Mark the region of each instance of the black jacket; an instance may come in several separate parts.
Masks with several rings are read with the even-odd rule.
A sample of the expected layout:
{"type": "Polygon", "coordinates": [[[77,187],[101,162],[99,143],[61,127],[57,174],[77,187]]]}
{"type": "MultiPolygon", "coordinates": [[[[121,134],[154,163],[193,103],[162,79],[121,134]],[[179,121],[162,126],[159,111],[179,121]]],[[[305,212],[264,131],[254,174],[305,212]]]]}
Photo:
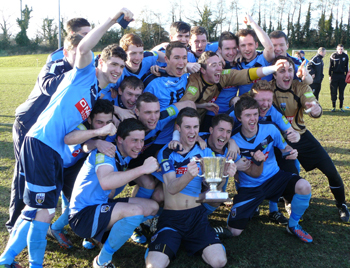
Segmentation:
{"type": "Polygon", "coordinates": [[[343,53],[341,54],[337,54],[339,53],[335,52],[331,55],[330,59],[329,76],[331,76],[334,74],[343,74],[344,76],[347,74],[348,70],[348,63],[349,59],[347,54],[343,53]]]}
{"type": "Polygon", "coordinates": [[[307,68],[310,74],[311,75],[315,75],[315,77],[313,79],[313,83],[322,83],[323,78],[324,76],[323,71],[324,65],[323,58],[320,54],[316,54],[315,56],[311,58],[307,65],[307,68]]]}

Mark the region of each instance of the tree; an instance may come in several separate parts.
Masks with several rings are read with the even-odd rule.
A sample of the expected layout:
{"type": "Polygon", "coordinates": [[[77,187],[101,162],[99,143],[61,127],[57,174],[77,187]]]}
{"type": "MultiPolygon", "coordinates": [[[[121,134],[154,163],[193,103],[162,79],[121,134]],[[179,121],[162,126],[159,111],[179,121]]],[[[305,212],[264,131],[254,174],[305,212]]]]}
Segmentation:
{"type": "Polygon", "coordinates": [[[0,29],[1,29],[3,33],[2,38],[0,41],[0,48],[5,49],[9,47],[10,45],[10,41],[11,35],[9,32],[10,27],[11,27],[8,21],[9,21],[10,18],[5,18],[3,11],[2,14],[0,25],[0,29]]]}
{"type": "Polygon", "coordinates": [[[32,8],[30,10],[26,4],[24,10],[22,10],[22,15],[23,19],[18,19],[17,17],[17,22],[21,30],[20,31],[17,35],[15,39],[16,43],[20,46],[25,46],[30,45],[30,41],[27,35],[27,31],[29,24],[30,17],[30,13],[33,11],[32,8]]]}
{"type": "Polygon", "coordinates": [[[303,27],[303,31],[306,43],[305,41],[304,43],[308,44],[308,43],[310,40],[311,23],[311,3],[310,1],[306,17],[306,19],[305,23],[303,27]]]}
{"type": "Polygon", "coordinates": [[[56,47],[58,42],[58,28],[55,24],[54,26],[53,23],[54,19],[45,18],[43,21],[42,27],[42,31],[43,41],[50,47],[56,47]]]}

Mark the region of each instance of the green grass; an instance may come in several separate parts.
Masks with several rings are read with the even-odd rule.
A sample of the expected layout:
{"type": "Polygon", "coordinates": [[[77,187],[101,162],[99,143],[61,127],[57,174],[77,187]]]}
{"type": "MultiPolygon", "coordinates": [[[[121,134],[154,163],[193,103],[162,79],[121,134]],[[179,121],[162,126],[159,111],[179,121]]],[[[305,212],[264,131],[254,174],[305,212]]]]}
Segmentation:
{"type": "MultiPolygon", "coordinates": [[[[302,226],[313,236],[314,240],[313,244],[304,244],[294,237],[287,234],[283,227],[268,222],[268,202],[264,202],[261,207],[261,215],[250,222],[246,230],[238,237],[222,241],[226,248],[228,260],[227,267],[350,267],[350,226],[340,222],[333,198],[330,192],[327,180],[323,174],[316,170],[306,173],[302,169],[302,175],[312,184],[312,198],[302,226]]],[[[48,55],[30,55],[0,58],[0,209],[0,253],[4,251],[8,238],[8,234],[4,225],[7,219],[11,180],[12,180],[14,160],[12,145],[12,126],[16,107],[25,101],[34,86],[37,76],[48,55]],[[39,62],[37,68],[36,58],[39,62]]],[[[324,110],[323,116],[317,120],[306,117],[308,128],[328,151],[344,181],[347,199],[350,200],[350,143],[349,139],[350,121],[350,109],[345,113],[330,113],[331,105],[328,80],[324,79],[320,96],[320,102],[324,110]]],[[[56,242],[49,238],[45,256],[44,267],[91,267],[92,259],[100,252],[96,249],[89,251],[81,248],[82,239],[75,235],[67,228],[76,249],[69,251],[59,248],[56,242]]],[[[113,261],[118,267],[144,267],[144,254],[147,246],[136,245],[129,240],[114,256],[113,261]]],[[[194,267],[207,267],[199,257],[188,257],[185,251],[181,247],[177,259],[172,262],[170,266],[183,268],[194,267]]],[[[211,225],[216,226],[224,226],[230,208],[221,207],[210,217],[211,225]]],[[[26,249],[17,258],[21,265],[28,266],[26,249]]],[[[344,106],[350,106],[349,85],[346,89],[344,106]]],[[[232,198],[234,194],[233,185],[231,181],[228,190],[232,198]]],[[[126,188],[126,193],[130,193],[130,188],[126,188]]],[[[325,56],[326,63],[329,57],[325,56]]],[[[284,208],[280,209],[285,213],[284,208]]]]}

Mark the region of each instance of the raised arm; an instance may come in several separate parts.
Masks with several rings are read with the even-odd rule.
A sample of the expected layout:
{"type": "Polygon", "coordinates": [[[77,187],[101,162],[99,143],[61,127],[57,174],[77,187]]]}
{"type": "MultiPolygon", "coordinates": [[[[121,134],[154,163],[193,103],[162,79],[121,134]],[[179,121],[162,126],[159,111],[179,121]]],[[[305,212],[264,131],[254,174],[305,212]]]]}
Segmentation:
{"type": "Polygon", "coordinates": [[[81,69],[87,66],[92,60],[92,55],[91,51],[96,45],[109,28],[115,24],[117,19],[124,13],[124,19],[128,21],[132,20],[133,16],[133,12],[132,14],[128,9],[124,8],[119,11],[113,17],[109,17],[103,24],[95,28],[87,34],[79,44],[77,48],[75,65],[81,69]]]}

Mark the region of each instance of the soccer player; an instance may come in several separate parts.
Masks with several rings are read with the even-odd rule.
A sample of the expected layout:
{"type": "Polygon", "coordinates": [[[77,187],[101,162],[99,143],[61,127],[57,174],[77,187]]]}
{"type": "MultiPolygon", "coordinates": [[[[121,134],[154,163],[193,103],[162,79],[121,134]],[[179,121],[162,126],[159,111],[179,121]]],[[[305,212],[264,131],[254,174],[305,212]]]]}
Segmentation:
{"type": "Polygon", "coordinates": [[[23,189],[19,189],[19,173],[20,153],[24,138],[28,131],[33,126],[41,112],[45,109],[50,100],[51,96],[55,93],[58,86],[64,77],[66,72],[70,71],[74,67],[76,49],[79,43],[82,39],[82,36],[78,34],[67,35],[65,39],[63,51],[65,58],[45,64],[38,76],[36,83],[33,90],[26,101],[16,109],[15,120],[13,127],[13,135],[14,153],[16,161],[15,163],[14,174],[11,189],[11,196],[9,210],[9,219],[6,223],[7,229],[10,233],[14,225],[24,206],[23,200],[18,198],[23,189]]]}
{"type": "MultiPolygon", "coordinates": [[[[186,100],[194,101],[199,112],[203,119],[208,109],[216,114],[217,114],[219,109],[218,105],[214,103],[222,88],[230,86],[234,86],[248,84],[252,81],[265,76],[271,74],[281,66],[284,65],[282,61],[273,66],[258,68],[251,68],[247,70],[234,70],[230,69],[226,70],[222,70],[222,62],[219,57],[215,52],[207,51],[202,54],[198,62],[201,64],[201,72],[197,74],[191,74],[188,82],[186,91],[184,95],[181,99],[181,101],[186,100]]],[[[201,129],[201,131],[208,131],[209,126],[206,122],[201,129]]]]}
{"type": "MultiPolygon", "coordinates": [[[[243,57],[243,60],[238,62],[239,69],[245,69],[254,67],[269,66],[271,62],[275,56],[272,42],[271,41],[268,36],[261,28],[252,18],[251,16],[247,14],[244,19],[244,23],[251,26],[254,29],[242,29],[237,32],[237,34],[239,41],[239,50],[243,57]],[[259,39],[265,49],[261,53],[256,50],[258,48],[258,41],[259,39]]],[[[251,89],[252,84],[248,84],[250,85],[239,86],[239,96],[247,92],[251,89]]],[[[263,78],[263,79],[268,81],[272,79],[272,75],[270,75],[263,78]]]]}
{"type": "MultiPolygon", "coordinates": [[[[146,254],[146,267],[166,267],[175,256],[182,240],[185,240],[185,246],[189,254],[201,254],[204,261],[213,267],[224,267],[227,261],[225,250],[215,232],[209,223],[206,214],[206,209],[200,204],[196,202],[201,191],[201,184],[202,180],[198,175],[200,171],[199,165],[195,161],[191,161],[194,157],[199,158],[207,156],[213,156],[213,152],[208,148],[202,151],[196,142],[198,134],[200,117],[196,110],[192,108],[185,108],[179,114],[176,121],[176,127],[180,134],[180,140],[183,147],[183,151],[177,153],[165,146],[158,155],[158,160],[161,164],[164,195],[164,209],[159,218],[158,225],[158,231],[153,237],[146,254]]],[[[236,166],[232,163],[228,169],[228,175],[233,176],[236,171],[236,166]]]]}
{"type": "Polygon", "coordinates": [[[191,28],[190,35],[191,33],[189,44],[191,48],[191,52],[193,53],[197,60],[202,54],[205,50],[206,48],[208,35],[207,32],[205,28],[200,26],[194,26],[191,28]]]}
{"type": "Polygon", "coordinates": [[[131,20],[133,15],[128,9],[122,9],[113,17],[107,19],[105,23],[96,28],[83,38],[77,48],[74,68],[62,81],[47,107],[40,115],[26,136],[21,151],[21,171],[25,180],[24,201],[26,206],[22,211],[22,216],[16,224],[18,228],[10,238],[6,249],[0,258],[0,264],[11,265],[15,257],[23,250],[27,243],[25,237],[28,241],[28,247],[30,267],[42,267],[47,242],[46,235],[51,221],[55,214],[55,210],[63,182],[64,137],[89,116],[98,96],[99,86],[104,87],[110,83],[116,83],[120,76],[125,65],[126,55],[122,49],[115,45],[111,45],[104,49],[97,68],[95,68],[93,54],[91,50],[98,42],[107,30],[116,23],[117,19],[123,14],[126,20],[131,20]],[[37,174],[38,169],[42,172],[37,174]]]}
{"type": "Polygon", "coordinates": [[[258,206],[265,198],[276,202],[281,195],[292,203],[292,212],[287,227],[287,231],[296,236],[304,242],[309,243],[314,239],[306,232],[302,228],[298,223],[300,218],[309,205],[309,201],[311,197],[311,187],[309,183],[297,175],[280,170],[277,164],[274,154],[274,147],[278,148],[283,152],[290,152],[286,159],[295,159],[298,155],[298,151],[287,145],[279,130],[272,124],[262,124],[258,123],[259,113],[259,105],[256,100],[250,97],[243,97],[235,104],[235,114],[242,124],[238,129],[234,131],[232,138],[236,141],[241,150],[241,157],[252,159],[251,153],[260,150],[264,155],[259,162],[264,162],[262,174],[255,179],[245,172],[238,171],[239,184],[238,192],[234,199],[234,204],[229,215],[228,224],[230,230],[234,236],[240,235],[247,225],[250,218],[252,218],[258,206]]]}
{"type": "Polygon", "coordinates": [[[349,222],[349,211],[345,202],[345,194],[344,185],[342,179],[329,155],[322,146],[305,126],[304,117],[304,111],[307,110],[310,117],[316,119],[321,117],[322,113],[322,108],[313,94],[311,88],[298,80],[293,80],[294,72],[294,64],[292,60],[282,56],[278,56],[275,60],[283,58],[289,60],[284,68],[282,68],[274,74],[274,80],[271,82],[274,89],[274,103],[283,113],[294,129],[300,133],[300,140],[291,146],[299,151],[298,158],[300,163],[307,172],[317,168],[328,178],[330,189],[335,198],[340,218],[344,222],[349,222]]]}
{"type": "Polygon", "coordinates": [[[339,107],[341,112],[346,112],[343,108],[344,92],[346,85],[345,79],[348,71],[349,59],[348,55],[344,52],[344,48],[342,44],[338,44],[336,49],[337,51],[332,54],[330,58],[329,73],[329,77],[331,93],[332,107],[333,107],[332,112],[335,112],[336,108],[336,105],[338,89],[339,87],[339,107]]]}
{"type": "Polygon", "coordinates": [[[110,100],[113,104],[115,108],[114,112],[120,121],[122,121],[127,118],[134,118],[135,116],[134,111],[137,98],[142,94],[144,87],[143,82],[138,78],[134,76],[127,76],[121,83],[118,89],[111,88],[103,97],[103,99],[110,100]]]}
{"type": "MultiPolygon", "coordinates": [[[[67,22],[67,26],[66,26],[68,34],[69,35],[76,33],[84,37],[91,30],[91,26],[89,22],[86,19],[82,18],[73,18],[67,22]]],[[[49,55],[46,62],[47,63],[61,59],[65,56],[63,51],[64,47],[61,47],[49,55]]]]}
{"type": "Polygon", "coordinates": [[[153,157],[147,158],[144,162],[142,166],[132,169],[127,170],[130,159],[137,157],[143,146],[145,134],[145,128],[141,122],[136,119],[131,118],[121,122],[118,128],[116,141],[117,143],[117,149],[115,152],[115,157],[109,157],[95,150],[91,152],[79,174],[74,187],[70,208],[71,209],[69,223],[74,232],[80,236],[86,238],[92,237],[99,241],[105,242],[99,254],[93,262],[93,268],[106,267],[115,267],[111,262],[113,254],[128,240],[136,227],[147,218],[152,218],[158,210],[158,204],[154,201],[149,199],[135,198],[122,198],[112,199],[122,191],[127,183],[136,178],[144,174],[149,174],[157,170],[159,166],[157,160],[153,157]],[[108,235],[106,241],[103,240],[104,235],[108,235]]]}
{"type": "MultiPolygon", "coordinates": [[[[150,92],[158,98],[160,106],[160,110],[162,111],[168,108],[172,104],[177,103],[182,97],[185,91],[187,83],[188,75],[185,71],[185,69],[187,62],[187,51],[185,46],[179,42],[170,42],[166,49],[166,56],[165,58],[167,65],[165,69],[165,73],[162,73],[161,76],[151,75],[144,81],[145,88],[144,92],[150,92]]],[[[171,141],[171,137],[174,127],[174,120],[167,125],[156,139],[155,144],[163,145],[171,141]]],[[[188,107],[195,107],[194,103],[191,101],[187,102],[188,107]]]]}
{"type": "MultiPolygon", "coordinates": [[[[62,191],[68,202],[70,201],[72,191],[75,180],[87,156],[87,153],[96,148],[98,151],[113,157],[115,152],[115,145],[108,141],[104,141],[107,135],[112,136],[116,133],[116,128],[112,121],[113,121],[113,113],[114,109],[112,104],[107,100],[103,100],[99,99],[92,110],[90,116],[84,123],[80,124],[71,132],[64,137],[64,140],[66,144],[63,162],[64,172],[63,176],[64,180],[62,191]]],[[[67,206],[62,212],[62,214],[49,228],[48,235],[52,237],[58,241],[61,247],[69,249],[73,247],[71,241],[67,239],[62,229],[68,224],[69,202],[67,206]]],[[[82,246],[87,247],[88,241],[84,241],[82,246]]]]}

